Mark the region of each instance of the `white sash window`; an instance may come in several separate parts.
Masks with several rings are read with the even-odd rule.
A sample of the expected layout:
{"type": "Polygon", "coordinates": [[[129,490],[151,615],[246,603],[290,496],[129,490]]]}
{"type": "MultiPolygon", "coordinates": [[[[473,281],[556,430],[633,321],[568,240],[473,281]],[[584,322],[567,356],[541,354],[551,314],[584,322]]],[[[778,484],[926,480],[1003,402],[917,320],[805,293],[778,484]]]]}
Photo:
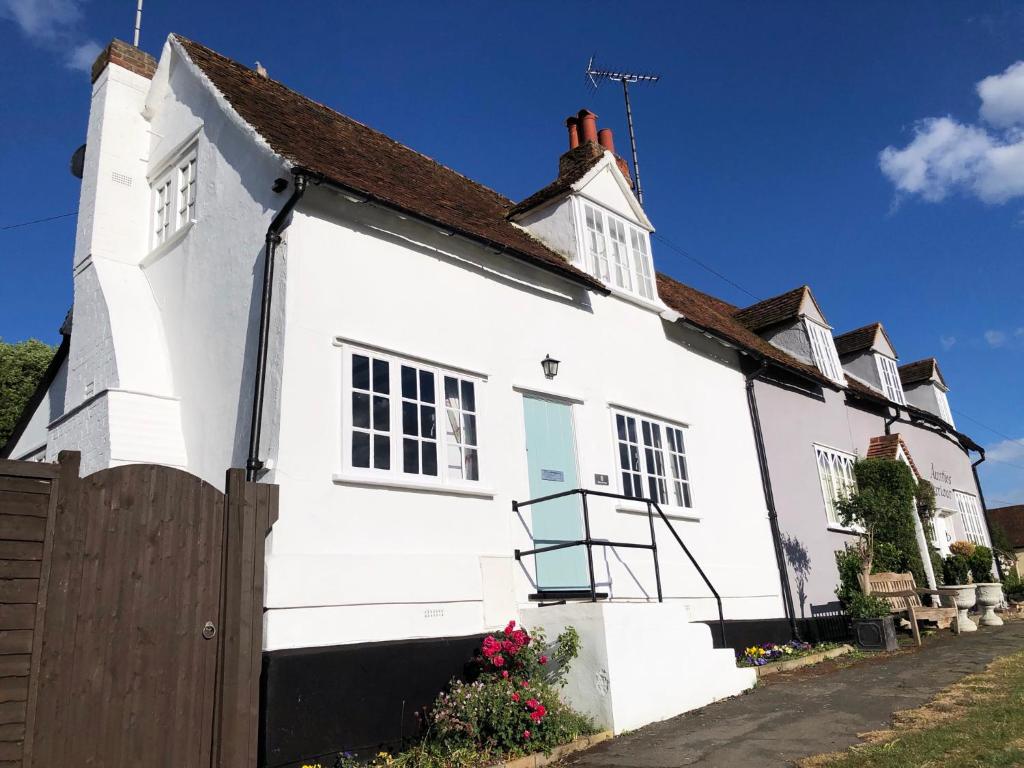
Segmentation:
{"type": "Polygon", "coordinates": [[[196,146],[194,145],[165,169],[151,186],[152,192],[152,212],[153,218],[151,247],[155,248],[170,240],[175,233],[182,232],[196,220],[197,174],[197,155],[196,146]]]}
{"type": "Polygon", "coordinates": [[[832,335],[829,329],[807,318],[805,324],[809,337],[814,361],[816,365],[823,374],[835,382],[843,384],[844,380],[840,363],[832,335]]]}
{"type": "Polygon", "coordinates": [[[897,367],[896,361],[884,355],[876,355],[880,379],[883,391],[886,397],[894,402],[905,405],[906,403],[897,367]]]}
{"type": "Polygon", "coordinates": [[[835,526],[842,526],[836,511],[836,501],[840,498],[848,496],[856,487],[856,481],[854,473],[855,456],[822,446],[814,445],[815,455],[827,518],[830,525],[835,526]]]}
{"type": "Polygon", "coordinates": [[[586,256],[585,268],[592,275],[606,284],[649,300],[654,300],[653,265],[651,261],[647,232],[594,205],[583,203],[584,249],[586,256]]]}
{"type": "Polygon", "coordinates": [[[978,507],[977,498],[973,495],[959,491],[955,491],[955,495],[964,530],[968,539],[978,545],[988,545],[984,524],[978,507]]]}
{"type": "Polygon", "coordinates": [[[673,424],[623,412],[613,413],[617,448],[617,458],[623,495],[640,499],[648,498],[663,506],[689,508],[693,506],[683,428],[673,424]]]}

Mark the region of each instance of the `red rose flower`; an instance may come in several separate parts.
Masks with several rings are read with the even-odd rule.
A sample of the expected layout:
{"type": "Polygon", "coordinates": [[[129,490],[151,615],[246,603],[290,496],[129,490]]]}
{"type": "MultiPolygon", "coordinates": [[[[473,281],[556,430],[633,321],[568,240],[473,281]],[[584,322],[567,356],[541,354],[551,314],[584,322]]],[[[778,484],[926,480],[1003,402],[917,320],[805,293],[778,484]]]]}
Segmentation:
{"type": "Polygon", "coordinates": [[[511,633],[514,629],[517,623],[513,620],[510,620],[506,627],[504,631],[506,635],[511,633]]]}
{"type": "Polygon", "coordinates": [[[523,735],[524,739],[528,740],[531,736],[531,732],[528,730],[524,730],[523,735]]]}
{"type": "Polygon", "coordinates": [[[547,663],[549,658],[545,655],[541,655],[539,659],[539,663],[543,665],[547,663]]]}
{"type": "Polygon", "coordinates": [[[503,670],[502,672],[502,676],[504,679],[508,679],[509,675],[508,671],[507,670],[503,670]]]}
{"type": "Polygon", "coordinates": [[[500,651],[501,645],[493,636],[489,636],[484,639],[482,646],[482,652],[485,657],[489,658],[500,651]]]}
{"type": "Polygon", "coordinates": [[[519,694],[514,692],[511,697],[514,702],[519,702],[520,698],[519,694]]]}
{"type": "Polygon", "coordinates": [[[495,654],[491,659],[491,662],[497,667],[502,667],[505,662],[504,658],[500,655],[495,654]]]}
{"type": "Polygon", "coordinates": [[[539,706],[539,702],[536,699],[532,698],[526,701],[526,706],[531,709],[535,709],[539,706]]]}

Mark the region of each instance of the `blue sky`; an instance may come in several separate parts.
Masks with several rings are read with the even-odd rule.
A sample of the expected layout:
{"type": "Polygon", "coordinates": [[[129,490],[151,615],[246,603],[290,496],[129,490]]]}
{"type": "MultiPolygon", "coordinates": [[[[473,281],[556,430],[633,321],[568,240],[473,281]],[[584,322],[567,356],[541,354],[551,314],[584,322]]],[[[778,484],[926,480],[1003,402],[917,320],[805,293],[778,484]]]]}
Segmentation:
{"type": "MultiPolygon", "coordinates": [[[[614,128],[621,154],[627,147],[620,93],[614,86],[588,90],[581,71],[595,51],[600,64],[660,72],[661,84],[635,90],[634,105],[647,209],[661,236],[761,298],[808,282],[837,332],[881,319],[904,362],[936,354],[952,388],[950,399],[960,427],[991,450],[982,475],[990,506],[1024,501],[1022,242],[1024,235],[1024,68],[1011,69],[1024,55],[1024,6],[1008,3],[912,2],[503,3],[291,3],[146,0],[141,47],[157,55],[168,32],[180,32],[247,64],[261,61],[274,77],[518,200],[552,179],[565,144],[563,117],[585,106],[598,113],[600,126],[614,128]]],[[[0,80],[6,85],[0,125],[0,159],[9,176],[0,194],[0,227],[75,211],[79,184],[68,172],[69,154],[84,140],[89,96],[88,65],[99,46],[115,36],[130,40],[135,0],[0,0],[0,80]]],[[[54,340],[70,300],[74,217],[0,232],[0,337],[54,340]]],[[[754,299],[657,241],[658,268],[741,306],[754,299]]]]}

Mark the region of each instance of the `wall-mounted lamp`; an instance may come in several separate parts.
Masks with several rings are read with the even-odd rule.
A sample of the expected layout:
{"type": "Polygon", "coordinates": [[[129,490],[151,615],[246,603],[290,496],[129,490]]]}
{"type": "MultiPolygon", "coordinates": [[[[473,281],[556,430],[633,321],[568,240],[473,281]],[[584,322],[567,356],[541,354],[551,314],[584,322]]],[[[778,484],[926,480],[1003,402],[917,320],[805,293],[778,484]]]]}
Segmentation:
{"type": "Polygon", "coordinates": [[[552,380],[557,375],[560,361],[552,358],[548,355],[541,362],[542,367],[545,377],[552,380]]]}

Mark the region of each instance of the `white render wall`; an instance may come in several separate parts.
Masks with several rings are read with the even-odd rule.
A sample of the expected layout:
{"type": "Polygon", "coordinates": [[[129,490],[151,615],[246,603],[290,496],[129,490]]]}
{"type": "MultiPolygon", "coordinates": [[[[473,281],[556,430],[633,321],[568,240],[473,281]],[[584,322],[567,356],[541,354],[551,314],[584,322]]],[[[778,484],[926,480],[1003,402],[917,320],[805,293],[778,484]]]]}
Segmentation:
{"type": "MultiPolygon", "coordinates": [[[[533,546],[526,527],[512,513],[511,500],[528,498],[522,396],[528,390],[572,399],[581,477],[589,488],[595,473],[607,474],[618,489],[610,403],[686,424],[696,519],[673,521],[724,597],[726,618],[780,617],[784,615],[742,377],[729,350],[714,346],[719,362],[687,348],[691,334],[627,300],[593,295],[545,272],[373,207],[318,190],[307,194],[288,232],[288,280],[280,441],[270,479],[281,484],[281,516],[274,528],[268,557],[266,643],[268,649],[409,637],[464,634],[500,626],[532,590],[527,574],[512,558],[513,549],[533,546]],[[487,379],[480,392],[481,484],[493,497],[367,487],[341,480],[341,350],[338,337],[482,374],[487,379]],[[555,381],[544,379],[539,361],[548,353],[563,361],[555,381]]],[[[615,598],[653,598],[655,587],[649,552],[596,550],[597,577],[615,598]]],[[[661,523],[657,525],[666,598],[691,604],[695,619],[715,616],[714,601],[661,523]]],[[[591,524],[595,537],[646,543],[650,537],[647,518],[594,499],[591,524]]]]}

